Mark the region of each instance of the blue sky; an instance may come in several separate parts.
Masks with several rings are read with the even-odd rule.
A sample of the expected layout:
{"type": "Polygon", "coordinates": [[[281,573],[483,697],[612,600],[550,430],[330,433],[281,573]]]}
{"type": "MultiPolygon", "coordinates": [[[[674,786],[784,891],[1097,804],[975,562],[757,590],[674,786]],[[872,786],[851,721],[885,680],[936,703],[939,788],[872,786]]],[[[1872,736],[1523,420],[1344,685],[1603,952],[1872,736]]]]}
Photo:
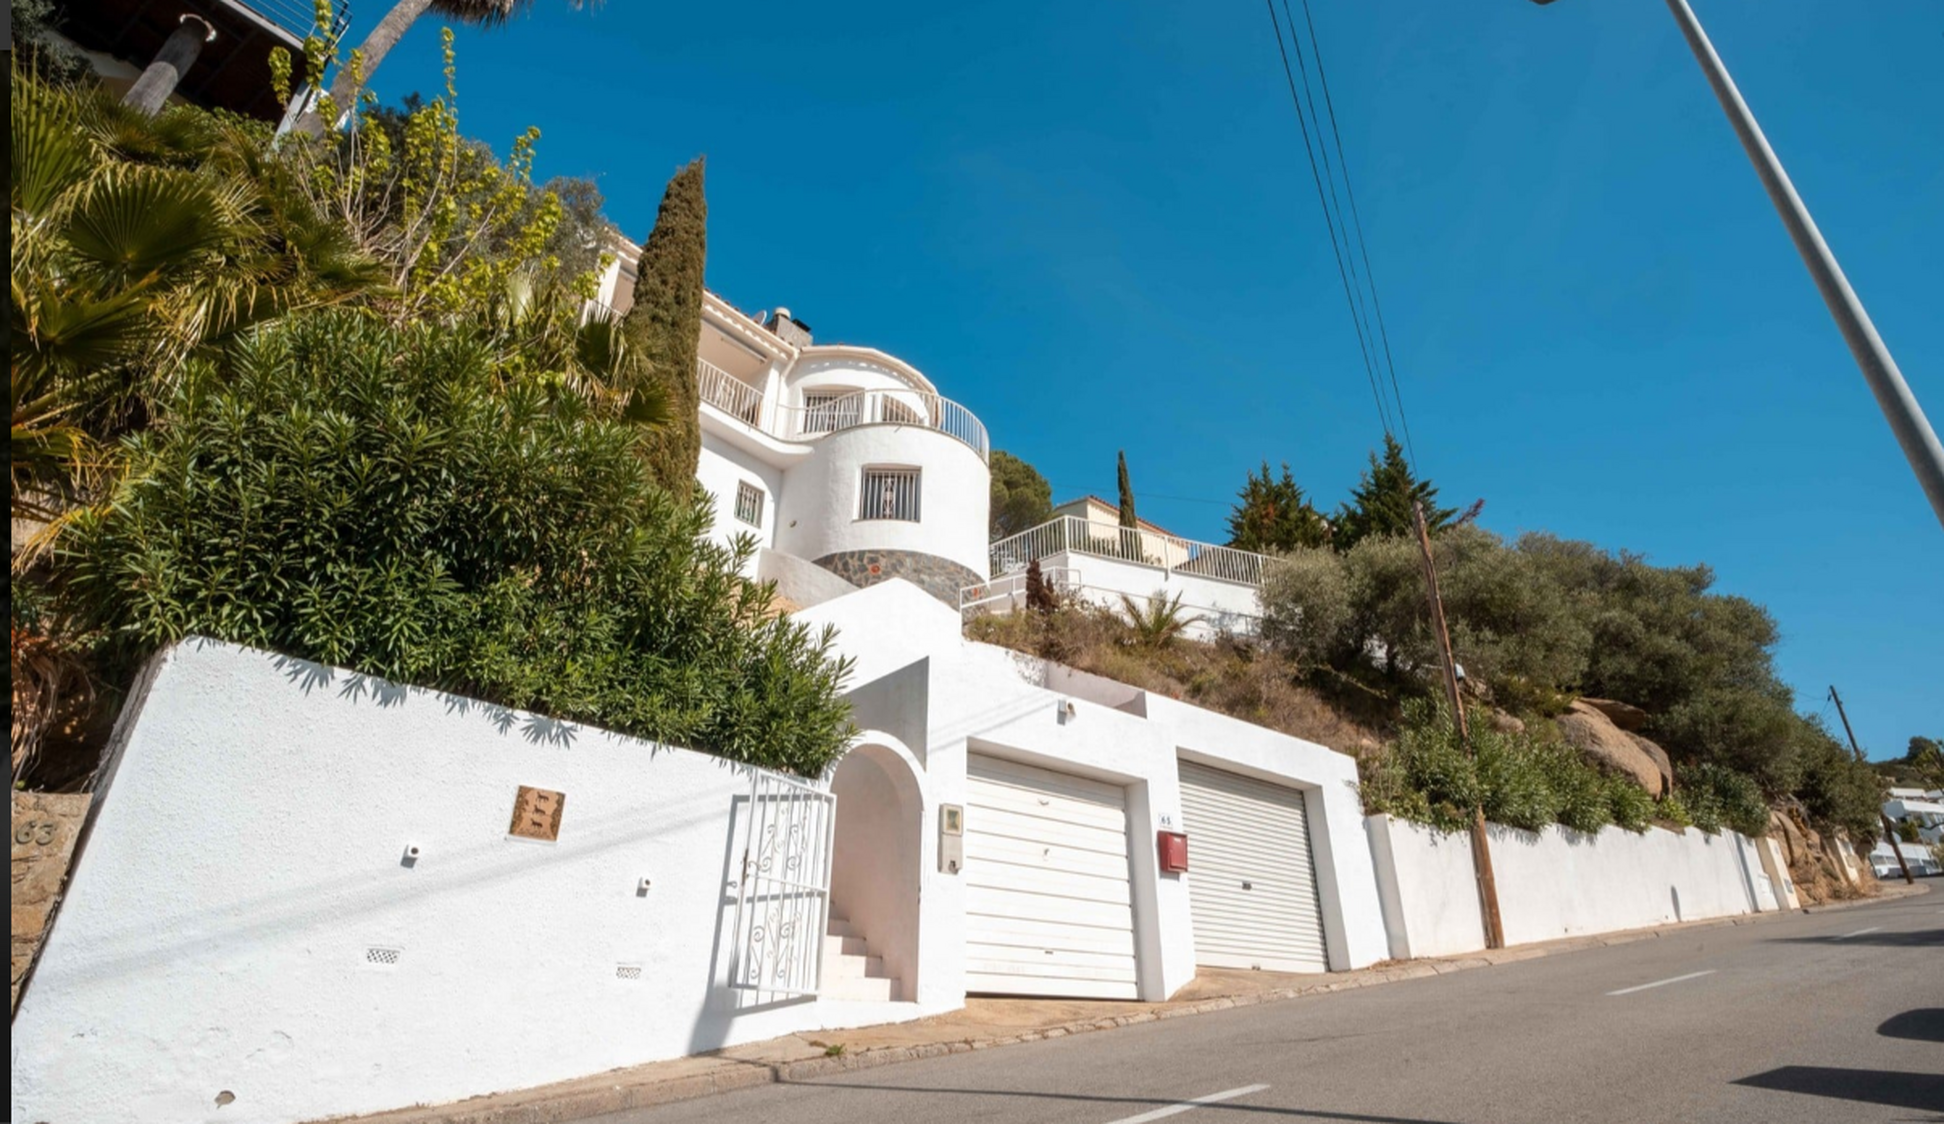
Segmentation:
{"type": "MultiPolygon", "coordinates": [[[[684,6],[614,0],[587,12],[545,0],[505,29],[458,33],[461,128],[501,147],[527,124],[541,128],[539,173],[594,176],[627,234],[643,237],[668,174],[698,152],[709,157],[710,287],[750,311],[786,303],[825,340],[873,344],[911,361],[986,421],[996,444],[1032,461],[1063,496],[1112,490],[1115,451],[1126,449],[1142,514],[1187,536],[1219,540],[1228,502],[1251,466],[1285,460],[1322,506],[1342,498],[1381,435],[1264,9],[1256,3],[889,4],[684,6]]],[[[1660,564],[1710,563],[1722,589],[1766,603],[1784,630],[1779,666],[1811,713],[1835,681],[1872,756],[1897,755],[1912,734],[1944,734],[1944,536],[1663,4],[1584,1],[1447,4],[1312,0],[1418,458],[1449,503],[1486,499],[1483,524],[1505,535],[1537,529],[1642,553],[1660,564]]],[[[1701,0],[1698,11],[1934,423],[1944,418],[1944,10],[1927,0],[1787,4],[1701,0]]],[[[375,85],[385,99],[440,86],[436,20],[427,19],[391,54],[375,85]]]]}

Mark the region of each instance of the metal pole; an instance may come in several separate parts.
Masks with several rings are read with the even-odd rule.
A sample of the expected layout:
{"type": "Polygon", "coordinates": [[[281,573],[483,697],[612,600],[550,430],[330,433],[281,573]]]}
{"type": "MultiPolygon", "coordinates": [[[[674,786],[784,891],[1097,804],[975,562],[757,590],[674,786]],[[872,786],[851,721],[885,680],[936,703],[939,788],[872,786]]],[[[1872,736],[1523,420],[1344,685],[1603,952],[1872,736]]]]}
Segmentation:
{"type": "MultiPolygon", "coordinates": [[[[1459,737],[1468,756],[1472,755],[1467,718],[1459,691],[1455,663],[1450,643],[1422,504],[1414,502],[1414,520],[1416,536],[1420,547],[1434,634],[1439,646],[1443,669],[1443,679],[1459,737]]],[[[1476,877],[1488,949],[1499,949],[1506,946],[1485,817],[1480,806],[1475,805],[1470,837],[1476,877]]]]}
{"type": "MultiPolygon", "coordinates": [[[[1879,813],[1887,838],[1896,857],[1907,884],[1914,884],[1914,879],[1904,858],[1894,825],[1880,805],[1879,813]]],[[[1848,721],[1842,701],[1835,687],[1831,685],[1829,690],[1831,698],[1835,704],[1853,752],[1859,763],[1865,762],[1865,757],[1858,744],[1848,721]]]]}
{"type": "Polygon", "coordinates": [[[1666,0],[1838,326],[1940,522],[1944,526],[1944,448],[1874,326],[1686,0],[1666,0]]]}

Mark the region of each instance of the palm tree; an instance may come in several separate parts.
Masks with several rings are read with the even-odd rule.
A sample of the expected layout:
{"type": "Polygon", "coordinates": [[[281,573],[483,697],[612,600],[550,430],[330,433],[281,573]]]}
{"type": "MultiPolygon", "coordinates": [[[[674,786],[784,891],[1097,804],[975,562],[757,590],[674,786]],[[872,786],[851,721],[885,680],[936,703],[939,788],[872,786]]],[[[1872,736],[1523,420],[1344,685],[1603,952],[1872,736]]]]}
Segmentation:
{"type": "Polygon", "coordinates": [[[150,119],[99,94],[49,86],[15,66],[12,72],[10,195],[11,212],[10,331],[13,514],[58,526],[63,513],[88,497],[87,483],[119,435],[144,424],[192,354],[256,323],[297,308],[341,301],[369,287],[378,275],[342,232],[323,221],[296,192],[279,190],[277,176],[230,127],[189,110],[150,119]]]}
{"type": "Polygon", "coordinates": [[[1171,597],[1158,590],[1143,602],[1125,593],[1120,595],[1124,612],[1124,623],[1131,629],[1133,643],[1140,647],[1159,649],[1166,647],[1190,627],[1205,620],[1198,614],[1184,614],[1179,592],[1171,597]]]}
{"type": "MultiPolygon", "coordinates": [[[[497,27],[531,7],[533,0],[398,0],[354,51],[356,65],[341,66],[330,87],[329,98],[333,114],[343,114],[354,109],[359,92],[389,52],[420,18],[429,11],[459,23],[482,27],[497,27]]],[[[324,123],[316,110],[307,115],[301,127],[314,135],[323,135],[324,123]]],[[[581,9],[588,0],[569,0],[574,8],[581,9]]]]}

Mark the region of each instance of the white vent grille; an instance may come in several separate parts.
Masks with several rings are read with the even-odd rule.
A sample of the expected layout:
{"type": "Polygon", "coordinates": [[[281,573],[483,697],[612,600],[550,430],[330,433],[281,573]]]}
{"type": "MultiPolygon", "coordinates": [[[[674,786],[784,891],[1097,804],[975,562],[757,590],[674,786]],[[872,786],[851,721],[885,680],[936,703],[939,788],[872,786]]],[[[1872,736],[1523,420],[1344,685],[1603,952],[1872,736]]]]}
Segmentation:
{"type": "Polygon", "coordinates": [[[386,967],[397,966],[402,956],[402,950],[395,947],[371,946],[366,949],[365,958],[366,963],[377,966],[386,967]]]}
{"type": "Polygon", "coordinates": [[[859,520],[885,519],[916,522],[920,520],[921,500],[921,471],[916,468],[897,468],[871,467],[863,470],[860,494],[859,520]]]}
{"type": "Polygon", "coordinates": [[[641,979],[643,970],[641,964],[616,964],[615,975],[617,979],[625,981],[637,981],[641,979]]]}

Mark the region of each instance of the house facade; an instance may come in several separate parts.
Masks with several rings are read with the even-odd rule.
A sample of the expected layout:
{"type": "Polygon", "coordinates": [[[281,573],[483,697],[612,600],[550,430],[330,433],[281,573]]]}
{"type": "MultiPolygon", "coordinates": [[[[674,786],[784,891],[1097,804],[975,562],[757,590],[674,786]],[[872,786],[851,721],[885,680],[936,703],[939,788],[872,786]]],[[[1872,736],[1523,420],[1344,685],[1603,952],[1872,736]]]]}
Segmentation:
{"type": "MultiPolygon", "coordinates": [[[[753,576],[775,580],[786,600],[805,605],[844,588],[805,570],[805,562],[855,588],[901,577],[955,607],[963,589],[987,579],[986,529],[990,492],[986,428],[970,410],[946,397],[913,365],[869,346],[815,343],[810,328],[784,308],[751,316],[712,292],[705,294],[698,352],[702,446],[697,476],[715,504],[714,537],[753,536],[759,547],[753,576]]],[[[630,305],[638,247],[625,243],[602,283],[596,314],[623,315],[630,305]]]]}

